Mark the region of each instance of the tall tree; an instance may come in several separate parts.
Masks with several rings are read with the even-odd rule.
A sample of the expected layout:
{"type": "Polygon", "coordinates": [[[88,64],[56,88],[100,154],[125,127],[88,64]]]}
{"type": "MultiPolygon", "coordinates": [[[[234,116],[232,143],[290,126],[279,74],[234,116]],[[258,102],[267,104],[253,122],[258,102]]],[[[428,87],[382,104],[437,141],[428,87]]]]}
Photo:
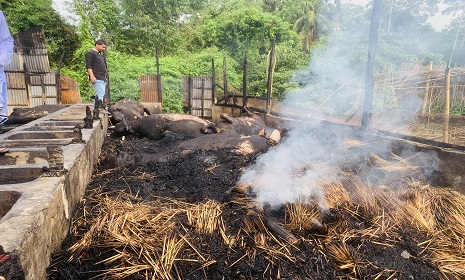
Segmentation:
{"type": "Polygon", "coordinates": [[[306,47],[307,51],[310,49],[310,43],[316,39],[319,35],[327,32],[330,28],[330,21],[325,15],[329,5],[326,0],[284,0],[279,2],[279,5],[276,5],[276,11],[273,13],[279,16],[284,20],[288,22],[293,26],[293,30],[298,33],[306,47]]]}
{"type": "Polygon", "coordinates": [[[310,48],[310,42],[313,41],[316,36],[317,14],[315,2],[306,1],[302,3],[302,4],[300,17],[295,21],[293,28],[305,42],[305,47],[308,52],[310,48]]]}
{"type": "Polygon", "coordinates": [[[49,58],[52,65],[58,63],[63,56],[64,63],[70,63],[74,52],[78,48],[80,43],[73,27],[65,22],[65,21],[52,7],[52,0],[24,0],[18,1],[0,0],[0,7],[3,11],[12,34],[17,34],[30,28],[38,26],[43,26],[47,45],[49,58]]]}
{"type": "Polygon", "coordinates": [[[193,11],[200,9],[205,5],[205,1],[195,0],[73,0],[74,5],[77,12],[81,17],[90,20],[92,37],[109,36],[111,47],[129,54],[140,54],[145,53],[154,55],[156,47],[160,47],[162,53],[175,50],[177,46],[181,45],[180,40],[186,39],[181,36],[181,32],[184,22],[189,20],[189,16],[193,14],[193,11]]]}
{"type": "Polygon", "coordinates": [[[228,51],[234,56],[239,53],[238,59],[241,60],[244,48],[253,47],[258,49],[261,54],[267,53],[270,41],[274,38],[277,43],[293,39],[289,24],[270,13],[264,12],[258,7],[253,8],[249,7],[234,10],[234,11],[222,13],[216,17],[211,19],[206,22],[196,30],[196,37],[194,41],[202,47],[209,47],[214,46],[228,51]]]}
{"type": "Polygon", "coordinates": [[[123,19],[121,15],[122,11],[121,10],[119,1],[107,0],[73,0],[74,11],[80,18],[80,29],[82,32],[85,28],[86,35],[82,34],[81,37],[89,37],[92,41],[98,38],[108,39],[109,36],[113,40],[113,36],[117,37],[121,34],[120,26],[123,19]]]}

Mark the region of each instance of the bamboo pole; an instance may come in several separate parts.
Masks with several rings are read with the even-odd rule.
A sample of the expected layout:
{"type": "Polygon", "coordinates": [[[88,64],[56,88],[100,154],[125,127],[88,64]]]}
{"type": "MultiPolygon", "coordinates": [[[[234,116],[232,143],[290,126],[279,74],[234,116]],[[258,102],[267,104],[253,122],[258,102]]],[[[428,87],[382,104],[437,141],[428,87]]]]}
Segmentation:
{"type": "MultiPolygon", "coordinates": [[[[429,66],[429,70],[426,82],[424,96],[422,111],[422,115],[425,115],[428,107],[429,101],[430,80],[431,78],[433,63],[433,61],[430,61],[429,66]]],[[[429,109],[428,112],[429,114],[429,109]]]]}
{"type": "Polygon", "coordinates": [[[445,71],[445,88],[444,109],[444,113],[443,134],[443,142],[448,143],[449,139],[449,127],[450,107],[450,77],[451,73],[449,67],[447,67],[445,71]]]}

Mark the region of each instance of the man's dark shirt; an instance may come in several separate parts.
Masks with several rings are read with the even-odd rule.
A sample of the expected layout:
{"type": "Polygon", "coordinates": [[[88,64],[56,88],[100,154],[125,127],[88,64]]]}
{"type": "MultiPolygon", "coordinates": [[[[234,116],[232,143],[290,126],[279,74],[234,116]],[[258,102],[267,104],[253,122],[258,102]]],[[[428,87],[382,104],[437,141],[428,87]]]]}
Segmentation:
{"type": "Polygon", "coordinates": [[[97,80],[106,80],[106,71],[107,73],[105,62],[102,56],[99,52],[92,49],[92,50],[88,51],[85,56],[86,62],[86,69],[92,69],[93,73],[97,80]]]}

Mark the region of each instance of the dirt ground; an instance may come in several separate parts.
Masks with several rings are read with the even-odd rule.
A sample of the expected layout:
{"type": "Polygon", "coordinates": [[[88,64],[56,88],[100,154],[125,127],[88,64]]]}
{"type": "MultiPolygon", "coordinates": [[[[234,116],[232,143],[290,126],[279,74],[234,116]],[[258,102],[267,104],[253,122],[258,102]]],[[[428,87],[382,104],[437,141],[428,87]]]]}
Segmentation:
{"type": "MultiPolygon", "coordinates": [[[[267,149],[247,154],[231,148],[187,151],[179,148],[179,144],[190,140],[188,136],[167,132],[164,138],[156,141],[134,135],[129,136],[109,135],[106,139],[93,176],[85,195],[74,214],[70,231],[60,250],[52,256],[52,262],[47,272],[49,279],[308,279],[460,279],[465,274],[450,272],[433,257],[432,246],[425,246],[424,242],[433,240],[428,231],[420,229],[422,221],[403,223],[401,215],[391,214],[392,220],[384,220],[386,208],[383,203],[387,200],[387,191],[373,195],[376,206],[365,207],[365,197],[373,190],[360,187],[358,179],[353,176],[354,169],[341,171],[341,184],[328,184],[328,200],[333,202],[326,211],[320,211],[315,206],[285,205],[278,209],[266,210],[255,208],[250,189],[237,186],[238,180],[245,168],[255,162],[258,156],[275,145],[267,142],[267,149]],[[346,193],[357,198],[345,201],[346,193]],[[299,214],[300,220],[295,218],[299,214]]],[[[421,198],[437,195],[427,187],[423,177],[415,171],[408,176],[402,170],[402,182],[410,188],[396,194],[396,203],[415,201],[421,198]]],[[[408,129],[437,138],[437,131],[440,126],[436,121],[434,135],[428,130],[432,124],[424,122],[408,129]]],[[[461,145],[461,120],[456,120],[454,144],[461,145]]],[[[454,249],[460,255],[463,246],[454,249]]],[[[365,159],[374,162],[376,158],[365,159]]]]}

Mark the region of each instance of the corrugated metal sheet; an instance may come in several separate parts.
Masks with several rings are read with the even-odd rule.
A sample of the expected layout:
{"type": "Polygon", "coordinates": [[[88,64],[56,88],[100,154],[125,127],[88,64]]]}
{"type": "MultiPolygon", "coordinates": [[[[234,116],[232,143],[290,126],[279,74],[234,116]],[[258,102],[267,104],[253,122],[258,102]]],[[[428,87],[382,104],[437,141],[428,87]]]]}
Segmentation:
{"type": "Polygon", "coordinates": [[[28,88],[26,84],[26,77],[25,72],[6,72],[7,83],[8,91],[8,114],[11,114],[14,108],[30,107],[28,88]]]}
{"type": "Polygon", "coordinates": [[[162,89],[161,84],[159,86],[158,83],[159,79],[161,82],[161,76],[159,77],[155,74],[150,74],[148,75],[143,75],[139,77],[140,94],[141,98],[141,102],[151,102],[162,103],[162,93],[158,91],[162,89]]]}
{"type": "Polygon", "coordinates": [[[13,36],[14,38],[14,52],[11,58],[10,64],[5,67],[5,70],[10,71],[46,72],[50,72],[50,68],[46,46],[45,39],[45,35],[42,27],[35,27],[13,36]]]}
{"type": "Polygon", "coordinates": [[[195,77],[183,77],[183,105],[188,106],[191,114],[196,116],[207,117],[207,118],[212,117],[212,107],[213,103],[212,90],[212,77],[208,76],[199,76],[195,77]]]}
{"type": "Polygon", "coordinates": [[[46,104],[58,104],[58,89],[57,87],[58,81],[56,73],[50,72],[50,68],[45,41],[45,36],[42,27],[36,27],[14,36],[14,52],[11,58],[11,63],[5,67],[5,72],[7,77],[8,97],[8,113],[10,114],[14,108],[23,107],[31,107],[46,104]]]}

